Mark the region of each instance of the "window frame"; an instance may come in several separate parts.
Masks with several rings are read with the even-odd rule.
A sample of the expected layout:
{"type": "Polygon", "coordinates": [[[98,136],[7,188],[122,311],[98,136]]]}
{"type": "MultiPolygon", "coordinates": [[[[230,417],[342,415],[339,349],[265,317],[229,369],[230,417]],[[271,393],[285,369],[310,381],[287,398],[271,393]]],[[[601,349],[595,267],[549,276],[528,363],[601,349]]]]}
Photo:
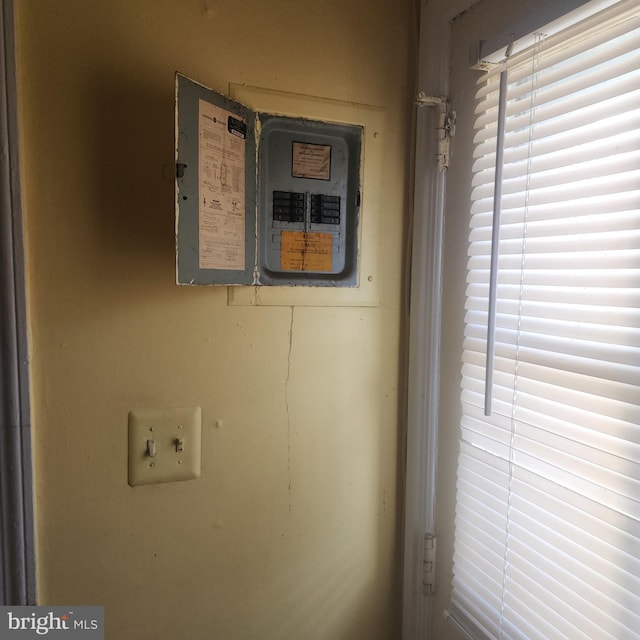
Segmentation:
{"type": "MultiPolygon", "coordinates": [[[[405,445],[405,507],[404,516],[402,640],[441,638],[450,585],[450,564],[452,552],[452,515],[450,502],[451,468],[456,466],[448,439],[457,427],[442,399],[453,382],[457,391],[459,372],[457,360],[453,368],[455,379],[446,371],[452,367],[440,359],[449,348],[447,335],[443,335],[443,318],[447,334],[448,310],[443,304],[447,275],[443,251],[447,218],[447,186],[449,169],[439,169],[435,139],[438,135],[437,108],[418,106],[415,122],[414,174],[412,218],[409,227],[411,252],[409,321],[407,351],[407,401],[405,445]],[[428,535],[437,537],[438,543],[434,588],[426,588],[425,539],[428,535]]],[[[526,0],[516,4],[501,0],[427,0],[421,4],[419,48],[416,95],[447,98],[451,93],[452,27],[460,17],[479,6],[494,6],[499,17],[483,39],[492,48],[505,47],[515,37],[520,37],[585,4],[589,0],[526,0]]],[[[447,621],[446,638],[462,638],[447,621]]],[[[457,137],[453,137],[452,157],[455,164],[457,137]]],[[[481,48],[479,39],[474,53],[479,60],[481,48]]],[[[468,60],[467,51],[454,53],[468,60]]],[[[452,108],[456,110],[456,96],[452,96],[452,108]]]]}

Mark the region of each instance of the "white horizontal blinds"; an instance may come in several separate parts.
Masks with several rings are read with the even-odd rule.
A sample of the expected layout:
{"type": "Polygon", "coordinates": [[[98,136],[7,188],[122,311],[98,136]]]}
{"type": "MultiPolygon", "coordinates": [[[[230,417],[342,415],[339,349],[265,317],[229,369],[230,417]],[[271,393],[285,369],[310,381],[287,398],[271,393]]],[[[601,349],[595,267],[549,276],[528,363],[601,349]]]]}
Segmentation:
{"type": "Polygon", "coordinates": [[[542,640],[640,640],[640,3],[621,2],[597,16],[549,38],[509,60],[499,252],[492,416],[484,416],[485,361],[499,69],[488,73],[479,84],[469,250],[465,337],[462,374],[462,415],[457,495],[452,616],[479,638],[542,640]]]}

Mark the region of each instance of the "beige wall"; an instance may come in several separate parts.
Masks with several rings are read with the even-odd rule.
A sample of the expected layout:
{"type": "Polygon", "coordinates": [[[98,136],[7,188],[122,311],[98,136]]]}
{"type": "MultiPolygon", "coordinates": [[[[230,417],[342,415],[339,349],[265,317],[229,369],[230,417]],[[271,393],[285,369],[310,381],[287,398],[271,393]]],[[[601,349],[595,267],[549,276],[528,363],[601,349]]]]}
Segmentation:
{"type": "Polygon", "coordinates": [[[32,357],[39,599],[44,604],[105,604],[108,640],[203,638],[245,639],[392,640],[398,636],[399,605],[398,425],[403,238],[406,218],[413,61],[413,3],[382,0],[26,0],[16,2],[19,90],[32,357]],[[176,70],[222,92],[235,83],[384,107],[384,166],[375,194],[381,215],[375,234],[379,305],[373,307],[229,306],[225,288],[187,288],[174,286],[173,185],[163,177],[163,166],[173,163],[173,95],[176,70]],[[137,407],[194,406],[203,408],[203,476],[196,481],[132,488],[127,484],[127,413],[137,407]]]}

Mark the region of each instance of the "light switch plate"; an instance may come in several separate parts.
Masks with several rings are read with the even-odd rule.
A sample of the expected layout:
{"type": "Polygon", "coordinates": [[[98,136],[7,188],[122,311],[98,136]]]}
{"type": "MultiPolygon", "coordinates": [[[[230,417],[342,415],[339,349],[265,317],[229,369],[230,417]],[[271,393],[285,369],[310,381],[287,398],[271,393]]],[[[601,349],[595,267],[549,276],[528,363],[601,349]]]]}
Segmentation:
{"type": "Polygon", "coordinates": [[[201,471],[201,407],[163,409],[151,408],[134,410],[129,413],[128,422],[128,481],[131,486],[188,480],[198,478],[201,471]]]}

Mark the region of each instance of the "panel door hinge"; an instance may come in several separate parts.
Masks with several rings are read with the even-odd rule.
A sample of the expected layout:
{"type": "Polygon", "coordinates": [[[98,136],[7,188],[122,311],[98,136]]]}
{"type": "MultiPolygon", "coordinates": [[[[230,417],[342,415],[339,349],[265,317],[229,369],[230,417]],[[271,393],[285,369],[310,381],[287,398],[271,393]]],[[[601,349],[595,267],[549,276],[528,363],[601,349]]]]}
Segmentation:
{"type": "Polygon", "coordinates": [[[436,140],[437,144],[437,148],[436,152],[438,169],[441,170],[448,168],[450,157],[450,139],[455,135],[456,112],[450,109],[449,99],[445,96],[428,96],[422,91],[416,96],[416,104],[420,107],[436,107],[438,110],[438,122],[436,130],[437,136],[436,140]]]}
{"type": "Polygon", "coordinates": [[[423,564],[423,593],[425,596],[432,595],[435,591],[435,573],[436,551],[436,539],[435,535],[426,533],[424,537],[423,564]]]}

